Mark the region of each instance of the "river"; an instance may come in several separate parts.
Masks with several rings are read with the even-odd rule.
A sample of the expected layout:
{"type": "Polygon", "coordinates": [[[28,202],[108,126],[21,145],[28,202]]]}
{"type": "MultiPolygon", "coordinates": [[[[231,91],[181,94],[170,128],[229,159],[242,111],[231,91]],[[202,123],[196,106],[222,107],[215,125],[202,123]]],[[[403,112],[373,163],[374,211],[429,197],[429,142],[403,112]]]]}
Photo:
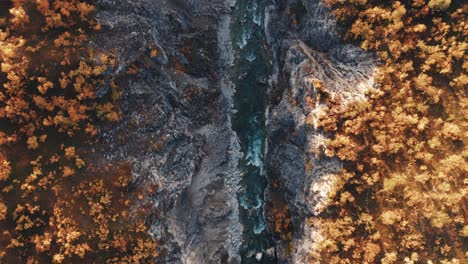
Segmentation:
{"type": "Polygon", "coordinates": [[[267,186],[267,182],[263,170],[264,165],[263,161],[264,155],[266,95],[271,68],[268,57],[263,27],[264,11],[268,1],[264,0],[243,1],[239,0],[236,6],[232,29],[232,37],[235,54],[234,66],[232,80],[236,90],[234,101],[236,112],[233,117],[233,127],[239,137],[244,157],[239,165],[242,173],[241,190],[238,195],[239,199],[241,221],[244,228],[243,233],[244,241],[241,251],[242,263],[275,263],[276,260],[266,255],[267,249],[274,247],[274,242],[265,222],[263,211],[264,199],[264,191],[267,186]]]}

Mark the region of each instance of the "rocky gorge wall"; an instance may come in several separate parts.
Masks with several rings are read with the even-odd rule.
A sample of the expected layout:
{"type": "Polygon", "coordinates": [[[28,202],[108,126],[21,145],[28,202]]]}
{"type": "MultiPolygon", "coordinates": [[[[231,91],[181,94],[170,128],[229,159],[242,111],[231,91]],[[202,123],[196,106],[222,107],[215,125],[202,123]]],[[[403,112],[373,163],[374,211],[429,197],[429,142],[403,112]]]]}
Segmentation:
{"type": "MultiPolygon", "coordinates": [[[[135,184],[140,186],[155,185],[159,188],[150,198],[154,203],[150,224],[152,235],[161,242],[157,263],[241,263],[239,251],[243,240],[237,195],[241,178],[238,163],[242,156],[238,138],[232,127],[233,101],[234,89],[229,76],[234,57],[231,41],[231,26],[235,1],[225,0],[164,1],[160,0],[119,1],[97,0],[97,16],[104,29],[92,45],[115,53],[122,70],[135,67],[138,72],[128,78],[114,80],[124,87],[123,118],[118,125],[102,129],[107,131],[93,151],[105,154],[109,161],[130,161],[135,184]],[[150,50],[156,51],[153,57],[150,50]]],[[[271,204],[283,204],[288,208],[292,224],[290,238],[275,237],[277,244],[275,252],[280,263],[307,263],[307,256],[321,234],[307,223],[306,216],[319,213],[341,165],[340,161],[325,157],[324,140],[327,136],[318,129],[316,123],[326,107],[324,95],[340,98],[343,104],[355,100],[365,100],[364,92],[373,85],[371,78],[375,63],[373,58],[353,46],[343,44],[339,39],[335,22],[329,11],[318,0],[272,1],[265,11],[263,25],[274,70],[268,84],[266,123],[265,173],[269,183],[266,193],[266,215],[276,207],[271,204]],[[321,90],[320,82],[327,90],[321,90]]],[[[274,230],[274,224],[270,222],[269,229],[274,230]]]]}
{"type": "Polygon", "coordinates": [[[118,1],[98,0],[97,5],[97,17],[103,28],[101,35],[96,38],[95,46],[115,53],[119,59],[120,69],[134,68],[139,70],[129,78],[115,80],[124,88],[123,113],[122,121],[116,126],[104,128],[107,132],[95,148],[101,153],[108,153],[107,159],[111,161],[119,160],[131,162],[136,186],[158,186],[157,190],[150,198],[154,203],[151,221],[151,232],[160,243],[158,263],[238,263],[240,258],[238,254],[241,236],[236,193],[240,176],[237,169],[237,161],[241,156],[237,139],[231,128],[230,113],[232,92],[229,81],[225,79],[225,70],[231,61],[229,38],[229,15],[232,3],[223,0],[183,1],[118,1]],[[155,50],[151,57],[150,50],[155,50]]]}

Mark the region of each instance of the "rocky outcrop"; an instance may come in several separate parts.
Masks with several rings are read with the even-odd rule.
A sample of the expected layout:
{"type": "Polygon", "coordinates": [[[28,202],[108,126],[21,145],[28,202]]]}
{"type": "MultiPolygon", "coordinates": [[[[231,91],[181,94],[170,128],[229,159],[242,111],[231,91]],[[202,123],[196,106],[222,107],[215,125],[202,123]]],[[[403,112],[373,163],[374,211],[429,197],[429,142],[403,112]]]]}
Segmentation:
{"type": "Polygon", "coordinates": [[[329,11],[317,0],[304,0],[300,1],[286,1],[272,5],[268,8],[266,26],[268,40],[273,47],[275,70],[270,91],[270,105],[267,118],[267,134],[266,172],[271,183],[267,195],[267,200],[280,195],[287,204],[293,223],[293,236],[292,241],[279,240],[277,246],[278,256],[280,263],[308,263],[308,258],[320,236],[319,230],[314,230],[307,221],[308,216],[320,213],[336,180],[336,173],[341,169],[341,162],[334,158],[325,157],[326,148],[324,140],[329,136],[319,129],[318,120],[328,107],[322,94],[339,99],[341,106],[356,100],[365,100],[365,91],[373,86],[372,76],[375,62],[370,56],[359,49],[340,42],[335,22],[329,11]]]}
{"type": "MultiPolygon", "coordinates": [[[[97,17],[103,28],[92,45],[112,53],[118,58],[119,70],[108,75],[124,88],[123,113],[122,121],[109,127],[103,127],[104,135],[95,147],[96,153],[106,153],[108,161],[122,160],[131,162],[136,185],[159,185],[152,198],[154,202],[151,233],[161,242],[157,263],[238,263],[241,235],[236,194],[240,177],[236,166],[241,155],[237,138],[231,127],[231,86],[224,73],[231,62],[229,32],[231,1],[215,0],[182,1],[142,0],[97,0],[97,17]],[[119,71],[126,71],[130,67],[138,69],[136,75],[119,78],[119,71]],[[155,57],[149,56],[149,49],[158,51],[155,57]]],[[[100,94],[105,95],[107,91],[104,87],[100,94]]]]}

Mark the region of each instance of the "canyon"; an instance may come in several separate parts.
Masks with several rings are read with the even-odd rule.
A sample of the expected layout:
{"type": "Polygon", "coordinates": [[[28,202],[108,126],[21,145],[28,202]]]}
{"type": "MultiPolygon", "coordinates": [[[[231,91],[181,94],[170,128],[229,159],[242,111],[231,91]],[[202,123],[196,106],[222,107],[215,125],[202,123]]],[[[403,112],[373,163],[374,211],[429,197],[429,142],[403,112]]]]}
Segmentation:
{"type": "Polygon", "coordinates": [[[328,137],[314,123],[323,113],[324,104],[313,81],[325,82],[328,94],[342,99],[343,105],[356,100],[365,100],[365,91],[373,86],[374,59],[360,49],[341,41],[336,23],[329,10],[318,0],[255,1],[227,0],[159,1],[149,0],[128,1],[97,0],[97,18],[103,28],[91,45],[117,54],[122,69],[135,64],[142,70],[136,75],[117,80],[124,89],[123,121],[103,128],[106,132],[91,151],[104,154],[108,161],[130,161],[136,185],[158,185],[158,189],[152,196],[151,234],[160,241],[158,263],[306,263],[309,252],[319,234],[306,223],[306,217],[319,213],[342,163],[338,160],[324,156],[324,140],[328,137]],[[274,211],[287,210],[289,236],[285,239],[275,230],[274,211]],[[158,55],[153,58],[144,55],[148,47],[156,48],[158,55]],[[313,107],[306,103],[308,96],[316,99],[313,107]]]}

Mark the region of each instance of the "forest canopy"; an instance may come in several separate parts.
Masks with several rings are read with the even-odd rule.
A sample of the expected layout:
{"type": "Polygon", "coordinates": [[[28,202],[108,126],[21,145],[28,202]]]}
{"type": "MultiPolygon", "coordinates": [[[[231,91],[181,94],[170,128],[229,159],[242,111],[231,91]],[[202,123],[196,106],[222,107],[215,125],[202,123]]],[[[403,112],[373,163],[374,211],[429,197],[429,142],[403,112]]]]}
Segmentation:
{"type": "Polygon", "coordinates": [[[92,142],[99,133],[98,121],[118,121],[120,117],[118,102],[120,89],[106,73],[114,70],[117,66],[112,52],[100,50],[90,45],[91,36],[100,30],[100,26],[93,17],[95,7],[87,1],[71,0],[13,0],[9,13],[0,18],[0,251],[0,263],[70,263],[75,262],[144,263],[156,256],[157,242],[148,235],[146,223],[147,212],[132,207],[145,192],[139,190],[137,195],[129,191],[132,181],[130,165],[124,163],[102,164],[88,164],[81,154],[81,147],[92,142]]]}
{"type": "Polygon", "coordinates": [[[465,146],[467,135],[467,106],[466,91],[468,82],[467,43],[468,28],[467,19],[468,6],[461,1],[440,0],[392,1],[362,0],[324,0],[340,22],[345,39],[376,55],[380,62],[378,73],[375,77],[378,90],[368,93],[368,100],[350,104],[344,111],[330,111],[322,118],[322,128],[332,136],[327,145],[329,155],[343,159],[345,166],[340,175],[341,180],[340,187],[329,199],[329,207],[318,216],[309,218],[309,223],[323,235],[312,255],[314,261],[322,263],[466,263],[468,229],[467,222],[467,152],[465,146]]]}

